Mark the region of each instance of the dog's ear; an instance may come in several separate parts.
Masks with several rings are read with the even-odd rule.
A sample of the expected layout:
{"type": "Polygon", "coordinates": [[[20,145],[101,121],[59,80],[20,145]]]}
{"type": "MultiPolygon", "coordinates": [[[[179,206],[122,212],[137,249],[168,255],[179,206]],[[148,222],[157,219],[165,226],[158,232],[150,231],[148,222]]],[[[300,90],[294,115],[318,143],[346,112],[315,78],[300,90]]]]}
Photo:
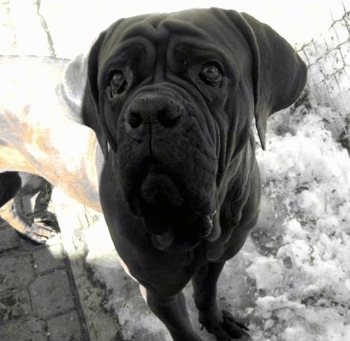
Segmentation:
{"type": "Polygon", "coordinates": [[[267,120],[269,116],[276,112],[289,106],[297,100],[305,86],[307,77],[307,69],[305,64],[297,54],[290,44],[269,26],[260,22],[246,13],[242,13],[240,17],[244,20],[238,20],[238,25],[250,45],[253,59],[253,76],[255,96],[255,115],[256,125],[262,148],[265,149],[266,145],[266,136],[267,120]]]}
{"type": "Polygon", "coordinates": [[[104,30],[100,35],[91,48],[87,60],[87,77],[84,96],[82,107],[82,113],[83,123],[94,130],[102,150],[105,157],[107,157],[108,151],[107,152],[108,144],[107,137],[102,121],[103,119],[100,114],[99,101],[98,76],[99,58],[101,47],[105,38],[106,33],[104,30]]]}

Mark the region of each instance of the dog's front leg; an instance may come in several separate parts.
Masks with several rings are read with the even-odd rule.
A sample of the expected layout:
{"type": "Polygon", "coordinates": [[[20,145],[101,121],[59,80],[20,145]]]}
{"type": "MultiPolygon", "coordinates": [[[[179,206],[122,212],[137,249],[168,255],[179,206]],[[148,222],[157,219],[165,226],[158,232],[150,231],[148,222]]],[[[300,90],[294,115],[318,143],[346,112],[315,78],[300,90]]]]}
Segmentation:
{"type": "Polygon", "coordinates": [[[199,312],[199,321],[209,332],[214,334],[218,341],[229,341],[233,339],[237,339],[245,336],[249,336],[248,329],[241,323],[237,322],[229,312],[220,309],[217,303],[217,281],[224,266],[225,262],[220,262],[212,263],[208,262],[198,270],[192,280],[194,292],[194,297],[196,306],[199,312]]]}
{"type": "Polygon", "coordinates": [[[182,292],[178,293],[177,295],[165,298],[162,298],[154,294],[147,290],[147,303],[150,308],[155,315],[165,324],[171,335],[174,341],[201,341],[201,339],[194,331],[191,325],[186,307],[185,297],[182,292]]]}

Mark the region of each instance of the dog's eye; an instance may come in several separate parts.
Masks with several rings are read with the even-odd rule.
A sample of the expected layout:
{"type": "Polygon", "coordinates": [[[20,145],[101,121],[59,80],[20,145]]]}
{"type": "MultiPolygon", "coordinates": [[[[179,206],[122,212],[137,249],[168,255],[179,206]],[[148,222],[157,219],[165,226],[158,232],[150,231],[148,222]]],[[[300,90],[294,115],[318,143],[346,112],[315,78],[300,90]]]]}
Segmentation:
{"type": "Polygon", "coordinates": [[[218,87],[221,85],[222,79],[223,76],[220,68],[216,63],[212,62],[203,65],[200,72],[199,76],[202,81],[206,84],[212,86],[218,87]]]}
{"type": "Polygon", "coordinates": [[[127,86],[127,82],[125,78],[123,73],[119,71],[117,71],[113,73],[110,78],[110,86],[111,96],[114,97],[119,94],[120,94],[125,91],[127,86]]]}

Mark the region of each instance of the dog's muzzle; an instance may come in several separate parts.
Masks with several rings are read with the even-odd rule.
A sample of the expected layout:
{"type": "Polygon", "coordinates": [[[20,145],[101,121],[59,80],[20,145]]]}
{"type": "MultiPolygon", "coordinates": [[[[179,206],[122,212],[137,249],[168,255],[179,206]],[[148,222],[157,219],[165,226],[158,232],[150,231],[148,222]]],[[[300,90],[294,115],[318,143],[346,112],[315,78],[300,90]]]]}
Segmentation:
{"type": "Polygon", "coordinates": [[[125,133],[128,141],[119,152],[123,159],[120,163],[125,180],[126,197],[129,198],[130,207],[136,207],[143,219],[144,224],[151,237],[154,246],[158,249],[176,252],[180,252],[191,249],[204,240],[210,240],[218,238],[218,231],[213,223],[213,218],[216,205],[214,188],[216,179],[216,167],[215,148],[207,142],[208,138],[206,134],[202,129],[205,124],[204,113],[194,104],[189,102],[177,92],[163,87],[157,89],[153,87],[144,89],[133,95],[125,105],[123,112],[125,133]]]}

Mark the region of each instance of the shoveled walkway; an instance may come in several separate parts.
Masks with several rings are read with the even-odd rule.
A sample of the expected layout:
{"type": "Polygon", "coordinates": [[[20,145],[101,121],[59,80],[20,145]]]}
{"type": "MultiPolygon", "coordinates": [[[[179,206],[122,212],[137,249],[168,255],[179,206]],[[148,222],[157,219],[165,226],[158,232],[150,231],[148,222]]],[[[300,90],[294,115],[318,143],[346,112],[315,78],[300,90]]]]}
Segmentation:
{"type": "Polygon", "coordinates": [[[20,238],[16,231],[9,227],[3,220],[0,226],[0,341],[48,341],[74,341],[89,340],[76,289],[65,253],[62,247],[60,235],[49,241],[47,245],[34,245],[30,242],[20,238]]]}

